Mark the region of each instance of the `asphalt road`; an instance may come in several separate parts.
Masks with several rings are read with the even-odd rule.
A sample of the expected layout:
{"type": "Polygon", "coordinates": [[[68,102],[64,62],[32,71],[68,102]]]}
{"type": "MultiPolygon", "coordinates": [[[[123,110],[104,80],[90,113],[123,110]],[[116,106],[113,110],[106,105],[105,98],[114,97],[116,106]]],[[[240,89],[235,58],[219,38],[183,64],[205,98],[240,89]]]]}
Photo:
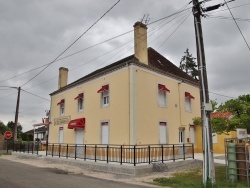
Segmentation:
{"type": "Polygon", "coordinates": [[[86,176],[85,175],[69,174],[65,171],[57,169],[51,168],[42,168],[36,167],[29,165],[15,162],[3,159],[0,158],[0,187],[3,188],[79,188],[122,188],[141,188],[145,186],[134,185],[112,181],[105,180],[86,176]]]}

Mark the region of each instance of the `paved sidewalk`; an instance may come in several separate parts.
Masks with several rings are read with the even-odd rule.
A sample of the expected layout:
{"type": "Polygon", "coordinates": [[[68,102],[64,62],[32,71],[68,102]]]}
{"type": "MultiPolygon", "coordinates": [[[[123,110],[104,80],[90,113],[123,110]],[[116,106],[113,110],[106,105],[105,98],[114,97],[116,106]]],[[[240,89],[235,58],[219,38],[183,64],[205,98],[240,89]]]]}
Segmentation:
{"type": "MultiPolygon", "coordinates": [[[[224,164],[225,166],[225,154],[214,154],[214,163],[220,164],[224,164]]],[[[195,153],[194,156],[195,159],[200,160],[202,161],[203,159],[203,154],[201,153],[195,153]]]]}

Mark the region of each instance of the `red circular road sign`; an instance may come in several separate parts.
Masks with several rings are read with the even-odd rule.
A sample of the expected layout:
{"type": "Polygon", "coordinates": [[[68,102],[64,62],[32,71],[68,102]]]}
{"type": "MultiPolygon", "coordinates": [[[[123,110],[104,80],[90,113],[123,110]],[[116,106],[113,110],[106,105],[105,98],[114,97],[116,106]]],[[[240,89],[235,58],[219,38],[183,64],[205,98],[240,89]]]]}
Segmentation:
{"type": "Polygon", "coordinates": [[[12,136],[12,132],[8,131],[7,130],[4,134],[4,138],[6,139],[10,139],[12,136]]]}

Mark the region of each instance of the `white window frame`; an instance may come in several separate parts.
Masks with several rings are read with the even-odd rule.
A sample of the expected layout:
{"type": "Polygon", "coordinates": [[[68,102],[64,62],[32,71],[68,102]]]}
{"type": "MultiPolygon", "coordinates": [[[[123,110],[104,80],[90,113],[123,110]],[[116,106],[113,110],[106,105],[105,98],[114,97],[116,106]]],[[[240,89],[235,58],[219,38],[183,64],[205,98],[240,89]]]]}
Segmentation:
{"type": "Polygon", "coordinates": [[[101,96],[102,100],[101,98],[101,103],[102,107],[108,107],[110,102],[110,98],[109,91],[105,91],[103,92],[102,92],[101,96]]]}
{"type": "Polygon", "coordinates": [[[101,121],[100,126],[100,142],[101,144],[105,144],[108,145],[110,141],[110,122],[108,121],[101,121]],[[107,132],[108,130],[107,134],[108,136],[107,141],[108,139],[107,143],[103,143],[103,129],[104,131],[103,127],[105,126],[109,127],[108,128],[107,132]],[[107,123],[107,125],[103,125],[103,123],[107,123]]]}
{"type": "Polygon", "coordinates": [[[161,107],[167,107],[167,96],[166,92],[158,89],[158,105],[161,107]]]}
{"type": "Polygon", "coordinates": [[[78,98],[77,101],[77,108],[78,112],[83,112],[84,108],[84,93],[82,98],[78,98]],[[80,105],[82,104],[82,109],[80,109],[80,105]]]}
{"type": "Polygon", "coordinates": [[[64,116],[65,112],[65,100],[64,98],[64,103],[60,104],[60,116],[64,116]]]}
{"type": "Polygon", "coordinates": [[[158,124],[158,130],[159,140],[159,144],[168,144],[168,126],[167,121],[159,121],[158,124]],[[162,134],[165,136],[165,140],[164,142],[161,138],[162,132],[161,127],[165,127],[165,134],[162,134]],[[165,123],[165,125],[161,125],[164,124],[165,123]]]}
{"type": "Polygon", "coordinates": [[[185,95],[185,111],[188,112],[192,112],[192,102],[190,97],[186,97],[185,95]]]}

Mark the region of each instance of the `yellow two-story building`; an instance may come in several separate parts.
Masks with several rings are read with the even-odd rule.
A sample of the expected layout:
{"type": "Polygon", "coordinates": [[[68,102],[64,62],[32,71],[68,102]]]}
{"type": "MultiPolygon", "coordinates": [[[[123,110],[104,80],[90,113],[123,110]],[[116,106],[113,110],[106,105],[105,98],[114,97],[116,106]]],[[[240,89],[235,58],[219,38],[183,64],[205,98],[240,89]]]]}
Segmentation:
{"type": "Polygon", "coordinates": [[[200,115],[199,83],[181,70],[168,60],[152,48],[147,48],[147,26],[137,21],[134,26],[134,30],[135,54],[127,57],[89,74],[70,84],[67,83],[68,72],[68,68],[60,68],[59,75],[58,90],[50,94],[51,100],[50,119],[51,123],[49,127],[49,143],[98,144],[164,144],[191,143],[195,142],[195,130],[191,119],[200,115]]]}

